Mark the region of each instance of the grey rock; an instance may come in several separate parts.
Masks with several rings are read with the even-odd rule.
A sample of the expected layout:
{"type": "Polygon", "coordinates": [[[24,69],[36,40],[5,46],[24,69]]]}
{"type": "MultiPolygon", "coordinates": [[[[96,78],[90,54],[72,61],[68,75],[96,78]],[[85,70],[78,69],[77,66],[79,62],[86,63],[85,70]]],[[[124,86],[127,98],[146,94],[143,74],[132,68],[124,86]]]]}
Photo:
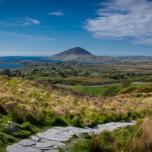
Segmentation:
{"type": "Polygon", "coordinates": [[[133,125],[137,124],[136,123],[135,121],[133,122],[115,122],[107,123],[102,125],[98,125],[97,128],[98,128],[95,133],[99,133],[103,131],[103,130],[112,131],[116,129],[121,128],[127,127],[133,125]]]}
{"type": "Polygon", "coordinates": [[[62,142],[67,141],[73,136],[67,132],[62,131],[57,133],[53,133],[53,132],[48,131],[44,133],[40,133],[38,134],[39,138],[46,139],[52,141],[53,140],[54,141],[58,141],[62,142]]]}
{"type": "Polygon", "coordinates": [[[33,146],[33,148],[35,148],[43,150],[48,150],[60,148],[64,146],[65,146],[65,144],[60,142],[54,141],[48,141],[44,142],[45,141],[41,142],[37,142],[36,145],[33,146]]]}
{"type": "Polygon", "coordinates": [[[36,144],[36,142],[28,139],[24,139],[26,140],[22,140],[22,141],[18,143],[21,145],[25,147],[27,147],[32,146],[36,144]]]}
{"type": "Polygon", "coordinates": [[[59,152],[59,150],[55,149],[51,149],[53,150],[47,150],[43,152],[59,152]]]}
{"type": "Polygon", "coordinates": [[[9,152],[41,152],[43,151],[30,147],[24,147],[19,144],[14,144],[12,145],[7,147],[6,151],[9,152]]]}
{"type": "Polygon", "coordinates": [[[79,136],[82,134],[87,133],[93,133],[94,131],[93,129],[87,128],[85,129],[73,127],[65,127],[67,128],[59,127],[55,127],[57,128],[50,129],[43,133],[39,133],[38,136],[39,138],[43,138],[44,139],[57,141],[64,142],[69,140],[73,137],[72,136],[76,135],[79,136]]]}
{"type": "Polygon", "coordinates": [[[11,132],[15,132],[18,131],[18,125],[16,123],[9,121],[7,127],[11,132]]]}
{"type": "Polygon", "coordinates": [[[35,136],[31,136],[31,140],[38,142],[40,139],[39,137],[35,136]]]}

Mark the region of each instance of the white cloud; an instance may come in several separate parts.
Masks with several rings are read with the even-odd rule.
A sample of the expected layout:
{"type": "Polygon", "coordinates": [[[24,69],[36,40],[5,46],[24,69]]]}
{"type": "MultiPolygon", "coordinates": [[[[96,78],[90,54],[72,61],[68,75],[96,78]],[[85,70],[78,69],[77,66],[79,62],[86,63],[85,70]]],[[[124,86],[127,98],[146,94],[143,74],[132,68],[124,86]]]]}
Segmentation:
{"type": "Polygon", "coordinates": [[[64,13],[63,12],[59,10],[60,11],[49,12],[48,15],[51,16],[64,16],[64,13]]]}
{"type": "Polygon", "coordinates": [[[24,17],[26,18],[22,18],[18,20],[18,23],[25,26],[33,25],[37,25],[41,23],[39,20],[31,18],[32,17],[24,17]]]}
{"type": "Polygon", "coordinates": [[[93,19],[88,19],[86,22],[85,27],[88,31],[93,33],[94,36],[98,38],[111,39],[126,39],[128,38],[135,43],[146,44],[152,44],[152,1],[148,0],[107,0],[106,4],[102,2],[100,7],[97,11],[97,16],[93,19]]]}
{"type": "Polygon", "coordinates": [[[5,20],[0,20],[0,27],[13,27],[24,26],[37,25],[42,23],[39,21],[39,20],[31,18],[32,17],[24,17],[22,18],[12,18],[5,20]]]}

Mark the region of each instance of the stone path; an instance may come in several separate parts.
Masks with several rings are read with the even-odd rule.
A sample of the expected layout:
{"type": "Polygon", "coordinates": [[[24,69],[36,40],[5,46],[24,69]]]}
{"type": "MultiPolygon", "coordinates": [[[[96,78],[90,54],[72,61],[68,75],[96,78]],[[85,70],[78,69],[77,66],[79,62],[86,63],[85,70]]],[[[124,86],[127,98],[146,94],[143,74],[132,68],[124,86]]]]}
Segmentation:
{"type": "Polygon", "coordinates": [[[26,139],[21,141],[18,143],[11,145],[7,147],[7,152],[59,152],[58,150],[59,148],[63,148],[65,146],[65,142],[70,140],[74,135],[79,137],[80,135],[85,134],[96,134],[101,132],[104,130],[112,131],[117,128],[130,126],[135,124],[135,122],[129,122],[131,123],[123,122],[110,122],[112,123],[108,123],[101,125],[99,125],[95,128],[83,128],[71,127],[56,127],[46,130],[48,131],[43,132],[31,137],[30,139],[26,139]]]}

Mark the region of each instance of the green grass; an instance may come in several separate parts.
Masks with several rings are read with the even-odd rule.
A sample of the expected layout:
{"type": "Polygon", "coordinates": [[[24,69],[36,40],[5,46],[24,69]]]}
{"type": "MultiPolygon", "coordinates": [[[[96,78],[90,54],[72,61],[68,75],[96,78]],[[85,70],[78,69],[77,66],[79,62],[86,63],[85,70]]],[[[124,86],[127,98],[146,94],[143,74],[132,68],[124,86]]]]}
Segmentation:
{"type": "Polygon", "coordinates": [[[103,95],[104,91],[109,87],[104,86],[106,87],[101,86],[101,87],[96,86],[98,87],[94,86],[96,87],[88,87],[76,86],[72,88],[74,91],[77,91],[81,93],[92,95],[96,96],[97,95],[103,95]]]}
{"type": "Polygon", "coordinates": [[[90,149],[90,140],[85,138],[81,138],[79,139],[75,139],[76,141],[75,140],[73,146],[72,144],[70,148],[69,146],[70,152],[91,152],[90,149]]]}
{"type": "Polygon", "coordinates": [[[126,86],[123,84],[113,84],[98,86],[67,86],[67,88],[72,89],[74,91],[84,94],[95,96],[113,96],[119,94],[119,92],[125,90],[130,89],[134,89],[139,88],[145,84],[139,83],[133,83],[131,84],[130,84],[126,86]]]}

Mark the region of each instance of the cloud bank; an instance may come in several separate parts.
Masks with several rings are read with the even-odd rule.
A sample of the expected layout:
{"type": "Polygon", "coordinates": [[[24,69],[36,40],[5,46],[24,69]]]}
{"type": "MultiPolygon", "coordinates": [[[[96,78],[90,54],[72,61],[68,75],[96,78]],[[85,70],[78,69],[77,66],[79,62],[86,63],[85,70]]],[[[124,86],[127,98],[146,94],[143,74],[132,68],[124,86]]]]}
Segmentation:
{"type": "Polygon", "coordinates": [[[93,33],[94,36],[98,38],[119,40],[122,39],[126,39],[131,41],[134,43],[141,44],[152,45],[152,1],[148,0],[108,0],[105,2],[100,4],[100,8],[97,10],[97,14],[95,18],[91,19],[88,19],[86,22],[85,27],[89,32],[93,33]]]}

